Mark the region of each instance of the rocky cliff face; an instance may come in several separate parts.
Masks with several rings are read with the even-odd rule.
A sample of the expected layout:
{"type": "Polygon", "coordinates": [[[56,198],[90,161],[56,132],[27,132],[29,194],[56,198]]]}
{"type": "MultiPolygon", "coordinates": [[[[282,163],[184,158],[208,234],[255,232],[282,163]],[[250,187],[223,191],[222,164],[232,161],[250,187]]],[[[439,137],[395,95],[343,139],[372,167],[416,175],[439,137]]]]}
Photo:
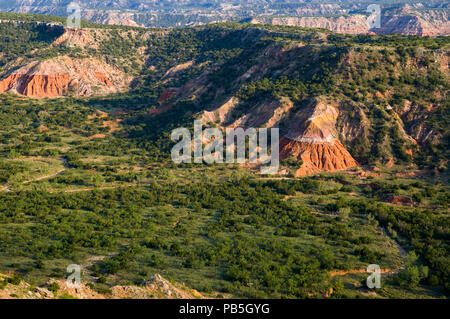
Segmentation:
{"type": "Polygon", "coordinates": [[[108,94],[126,90],[131,78],[127,76],[117,69],[107,64],[103,61],[94,58],[82,59],[75,59],[65,56],[61,56],[49,60],[32,62],[16,70],[9,74],[4,75],[0,82],[0,93],[8,92],[12,92],[29,97],[34,98],[58,97],[68,95],[83,96],[108,94]]]}
{"type": "Polygon", "coordinates": [[[430,36],[435,36],[442,35],[450,33],[450,24],[442,22],[438,24],[438,26],[435,25],[418,16],[412,15],[405,15],[403,16],[386,16],[382,17],[381,28],[373,31],[379,34],[398,34],[407,35],[430,36]]]}
{"type": "Polygon", "coordinates": [[[95,30],[79,29],[78,30],[74,29],[68,29],[64,28],[64,33],[53,42],[53,46],[62,44],[63,43],[70,47],[75,47],[84,48],[88,47],[93,48],[97,48],[99,43],[98,39],[96,39],[97,33],[95,30]]]}
{"type": "Polygon", "coordinates": [[[323,171],[332,171],[345,170],[357,166],[357,163],[338,138],[336,123],[339,113],[336,107],[318,99],[313,101],[290,117],[289,114],[295,105],[288,99],[261,102],[237,119],[233,119],[233,114],[239,106],[239,100],[234,97],[215,110],[203,112],[201,118],[205,126],[212,123],[219,124],[223,127],[240,127],[244,128],[255,127],[263,127],[270,128],[279,126],[280,122],[288,122],[288,130],[280,141],[280,159],[293,158],[300,160],[302,164],[295,173],[296,177],[314,174],[323,171]]]}
{"type": "Polygon", "coordinates": [[[257,24],[262,24],[267,23],[277,25],[298,26],[312,28],[321,28],[330,30],[337,33],[350,34],[364,34],[369,32],[369,27],[366,21],[367,17],[363,15],[354,15],[350,16],[328,17],[285,17],[263,18],[254,18],[249,22],[257,24]]]}
{"type": "Polygon", "coordinates": [[[295,173],[295,177],[310,175],[323,171],[336,171],[349,169],[358,165],[351,155],[337,138],[330,142],[298,142],[284,137],[280,142],[280,154],[281,158],[286,158],[293,156],[299,160],[301,160],[303,164],[295,173]]]}
{"type": "MultiPolygon", "coordinates": [[[[105,95],[128,90],[133,77],[129,74],[125,74],[123,64],[117,59],[113,59],[110,55],[99,52],[102,41],[107,41],[111,36],[110,30],[93,28],[77,29],[67,29],[60,25],[33,22],[33,24],[40,24],[44,28],[37,37],[46,37],[46,31],[57,27],[61,34],[49,43],[47,47],[40,48],[36,55],[44,58],[36,59],[22,56],[2,66],[0,73],[0,93],[11,92],[33,98],[59,97],[68,95],[77,96],[105,95]],[[54,53],[61,51],[60,56],[54,53]]],[[[141,53],[134,54],[141,59],[141,53]]],[[[126,61],[131,63],[130,58],[126,61]]]]}
{"type": "Polygon", "coordinates": [[[15,92],[26,96],[35,98],[54,97],[62,96],[67,94],[70,80],[69,76],[66,74],[41,74],[13,73],[0,82],[0,93],[7,92],[15,92]]]}
{"type": "Polygon", "coordinates": [[[127,12],[113,11],[105,11],[87,10],[83,12],[83,18],[87,20],[96,22],[97,23],[115,25],[139,26],[137,22],[136,23],[136,18],[134,13],[127,12]]]}
{"type": "Polygon", "coordinates": [[[276,25],[299,26],[313,28],[323,28],[337,33],[348,34],[365,34],[369,33],[386,34],[419,35],[417,36],[434,36],[450,34],[450,22],[448,10],[417,10],[406,5],[405,6],[383,9],[381,20],[381,28],[376,28],[370,29],[367,20],[368,16],[359,14],[345,15],[334,17],[268,17],[266,16],[253,18],[250,23],[262,24],[266,23],[276,25]]]}
{"type": "Polygon", "coordinates": [[[339,113],[335,107],[326,103],[325,101],[315,100],[304,109],[298,112],[290,122],[289,129],[287,133],[280,142],[280,158],[295,157],[303,162],[302,166],[296,171],[295,176],[302,176],[324,171],[330,171],[343,170],[357,166],[356,162],[339,140],[336,128],[336,121],[339,113]]]}
{"type": "Polygon", "coordinates": [[[206,126],[254,128],[261,127],[280,127],[280,155],[282,159],[293,158],[301,161],[294,174],[300,176],[326,171],[346,170],[369,162],[391,166],[408,160],[409,156],[416,154],[415,149],[428,141],[437,144],[442,142],[442,135],[425,123],[432,113],[442,107],[442,93],[435,92],[436,102],[428,104],[427,108],[420,110],[420,103],[407,106],[399,105],[398,99],[391,98],[397,93],[406,94],[413,88],[408,77],[426,73],[430,80],[444,83],[448,77],[448,58],[446,53],[420,51],[413,57],[399,54],[396,49],[371,48],[366,50],[353,49],[347,50],[328,69],[327,79],[335,77],[337,90],[354,82],[353,86],[336,94],[331,87],[315,96],[304,99],[294,94],[307,95],[307,89],[303,88],[296,93],[290,91],[291,82],[279,80],[283,76],[297,73],[300,80],[310,76],[317,79],[318,66],[325,60],[331,60],[338,55],[334,48],[330,50],[323,46],[312,46],[289,42],[281,44],[269,44],[257,54],[252,55],[252,64],[232,64],[226,70],[236,75],[218,85],[208,80],[208,75],[214,75],[221,68],[213,66],[197,77],[186,82],[183,86],[167,90],[160,96],[161,110],[165,111],[183,100],[202,101],[202,96],[213,97],[207,100],[212,101],[201,113],[200,117],[206,126]],[[384,85],[378,86],[371,84],[391,77],[395,86],[384,85]],[[238,91],[250,82],[249,90],[238,91]],[[279,82],[267,80],[273,75],[279,82]],[[402,80],[402,84],[394,83],[402,80]]]}

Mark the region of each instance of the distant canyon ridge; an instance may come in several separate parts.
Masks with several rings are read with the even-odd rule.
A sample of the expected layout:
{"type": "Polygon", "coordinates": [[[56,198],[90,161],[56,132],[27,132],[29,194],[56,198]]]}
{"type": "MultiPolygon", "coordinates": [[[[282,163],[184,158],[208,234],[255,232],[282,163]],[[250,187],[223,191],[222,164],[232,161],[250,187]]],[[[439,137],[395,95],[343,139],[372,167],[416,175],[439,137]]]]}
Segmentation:
{"type": "MultiPolygon", "coordinates": [[[[149,27],[177,27],[194,26],[217,22],[244,21],[256,24],[266,24],[320,28],[327,29],[337,33],[350,34],[394,34],[428,36],[450,35],[449,4],[442,1],[398,1],[394,4],[382,1],[377,2],[382,8],[381,28],[370,28],[367,22],[368,15],[367,8],[373,1],[362,1],[356,2],[344,0],[340,1],[302,0],[298,1],[284,0],[252,0],[246,1],[226,0],[220,1],[212,0],[196,1],[192,0],[172,1],[168,0],[148,1],[129,0],[121,1],[96,0],[92,1],[78,0],[82,10],[82,18],[92,22],[103,24],[149,27]]],[[[15,1],[0,1],[0,11],[24,13],[34,13],[67,16],[67,7],[71,0],[17,0],[15,1]]]]}
{"type": "Polygon", "coordinates": [[[380,28],[371,28],[368,22],[368,16],[364,14],[357,14],[333,16],[305,17],[300,16],[296,17],[276,17],[264,16],[252,18],[250,23],[308,27],[311,28],[323,28],[337,33],[348,34],[395,34],[425,36],[438,36],[450,34],[450,29],[449,10],[416,10],[408,5],[403,5],[405,6],[390,8],[382,10],[380,28]]]}

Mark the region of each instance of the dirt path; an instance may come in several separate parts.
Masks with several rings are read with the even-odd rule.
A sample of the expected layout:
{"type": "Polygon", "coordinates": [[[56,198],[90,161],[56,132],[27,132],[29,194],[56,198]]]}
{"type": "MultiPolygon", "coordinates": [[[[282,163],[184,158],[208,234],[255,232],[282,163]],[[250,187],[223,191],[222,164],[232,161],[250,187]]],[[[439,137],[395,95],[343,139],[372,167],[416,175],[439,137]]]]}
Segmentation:
{"type": "MultiPolygon", "coordinates": [[[[329,274],[332,277],[345,275],[349,274],[366,273],[367,273],[367,269],[354,269],[350,270],[340,270],[330,271],[329,274]]],[[[404,258],[408,255],[404,248],[399,245],[397,241],[391,238],[386,232],[384,228],[380,226],[379,228],[383,234],[384,235],[391,239],[394,243],[400,255],[404,258]]],[[[401,268],[395,269],[379,269],[381,270],[381,274],[386,275],[390,275],[399,273],[400,271],[404,269],[403,266],[401,268]]]]}
{"type": "Polygon", "coordinates": [[[179,217],[178,218],[174,224],[173,223],[173,228],[176,228],[181,221],[181,219],[186,217],[189,216],[189,213],[185,213],[187,214],[182,215],[179,217]]]}
{"type": "Polygon", "coordinates": [[[379,227],[382,233],[389,238],[394,242],[397,249],[400,255],[404,258],[407,256],[407,253],[403,247],[394,239],[389,236],[384,228],[380,226],[381,227],[379,227]]]}
{"type": "MultiPolygon", "coordinates": [[[[329,274],[331,277],[347,275],[348,274],[353,274],[368,273],[366,269],[353,269],[349,270],[340,270],[330,271],[329,274]]],[[[396,273],[400,270],[398,269],[380,269],[381,274],[387,275],[396,273]]]]}
{"type": "MultiPolygon", "coordinates": [[[[67,167],[67,163],[66,159],[62,158],[60,158],[64,167],[64,168],[61,169],[51,174],[40,176],[31,180],[25,181],[22,182],[23,185],[29,184],[34,182],[52,178],[61,174],[66,171],[67,167]]],[[[11,192],[11,185],[6,185],[1,187],[0,188],[0,192],[4,191],[5,192],[11,192]]]]}
{"type": "MultiPolygon", "coordinates": [[[[125,187],[122,185],[120,186],[113,186],[97,187],[93,187],[78,189],[66,190],[62,192],[66,193],[83,192],[88,191],[99,190],[114,189],[122,187],[125,187]]],[[[56,193],[58,192],[52,191],[49,192],[52,193],[56,193]]]]}
{"type": "Polygon", "coordinates": [[[22,182],[22,184],[28,184],[33,182],[40,181],[45,179],[49,179],[57,176],[61,174],[65,171],[66,171],[66,168],[64,168],[62,169],[57,171],[51,174],[46,175],[38,177],[34,179],[27,181],[22,182]]]}

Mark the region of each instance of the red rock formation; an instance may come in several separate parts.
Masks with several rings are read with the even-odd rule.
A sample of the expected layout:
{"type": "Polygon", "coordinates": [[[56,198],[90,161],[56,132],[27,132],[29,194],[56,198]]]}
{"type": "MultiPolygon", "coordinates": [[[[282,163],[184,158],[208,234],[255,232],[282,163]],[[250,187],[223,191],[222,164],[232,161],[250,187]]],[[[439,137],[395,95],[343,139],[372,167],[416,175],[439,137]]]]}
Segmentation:
{"type": "Polygon", "coordinates": [[[446,31],[440,30],[423,19],[417,16],[404,15],[402,16],[391,16],[385,17],[382,20],[381,29],[374,29],[375,32],[379,34],[400,34],[407,35],[430,36],[436,36],[446,31]]]}
{"type": "Polygon", "coordinates": [[[0,81],[0,94],[4,92],[9,91],[33,98],[58,97],[68,95],[69,92],[74,95],[83,96],[98,94],[107,94],[125,90],[132,78],[127,76],[122,72],[100,60],[94,59],[75,59],[65,56],[42,61],[35,61],[28,64],[3,77],[0,81]]]}
{"type": "Polygon", "coordinates": [[[85,29],[65,29],[63,34],[52,43],[55,45],[59,45],[64,42],[70,46],[83,47],[91,46],[95,47],[97,44],[95,40],[92,36],[89,30],[85,29]]]}
{"type": "Polygon", "coordinates": [[[70,81],[69,76],[65,74],[57,75],[27,74],[12,74],[0,82],[0,93],[13,89],[15,89],[18,93],[26,96],[38,98],[62,96],[67,89],[70,81]]]}
{"type": "Polygon", "coordinates": [[[19,77],[17,74],[12,74],[0,81],[0,93],[6,92],[14,87],[14,85],[19,77]]]}
{"type": "MultiPolygon", "coordinates": [[[[369,32],[369,27],[366,21],[367,17],[363,15],[355,15],[351,16],[327,17],[273,17],[269,23],[275,25],[280,25],[299,26],[313,28],[321,28],[330,30],[337,33],[350,34],[364,34],[369,32]]],[[[262,23],[264,19],[255,18],[250,22],[255,23],[262,23]]]]}
{"type": "Polygon", "coordinates": [[[280,139],[280,158],[286,158],[290,156],[294,156],[303,162],[302,166],[295,172],[295,177],[303,176],[313,174],[322,171],[329,171],[344,170],[358,165],[351,155],[337,139],[331,142],[317,142],[319,143],[299,142],[285,138],[280,139]]]}
{"type": "Polygon", "coordinates": [[[316,173],[322,171],[330,171],[343,170],[357,166],[357,163],[342,144],[337,138],[336,125],[336,120],[338,116],[338,111],[332,106],[323,102],[316,100],[307,108],[296,114],[291,123],[288,134],[280,140],[280,158],[287,158],[293,156],[303,162],[302,166],[296,171],[295,176],[302,176],[316,173]]]}
{"type": "Polygon", "coordinates": [[[113,86],[113,85],[109,79],[101,72],[94,72],[95,77],[101,82],[108,86],[113,86]]]}
{"type": "Polygon", "coordinates": [[[62,96],[67,89],[70,80],[69,76],[65,74],[59,75],[25,75],[23,83],[21,88],[23,88],[22,92],[18,92],[22,94],[31,97],[51,97],[62,96]]]}

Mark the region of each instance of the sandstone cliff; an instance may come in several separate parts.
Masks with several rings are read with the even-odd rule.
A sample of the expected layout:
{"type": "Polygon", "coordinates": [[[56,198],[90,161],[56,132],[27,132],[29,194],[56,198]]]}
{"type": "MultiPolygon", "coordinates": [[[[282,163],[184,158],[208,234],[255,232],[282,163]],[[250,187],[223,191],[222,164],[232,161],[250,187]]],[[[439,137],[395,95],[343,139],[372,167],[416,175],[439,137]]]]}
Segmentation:
{"type": "Polygon", "coordinates": [[[325,101],[315,100],[303,110],[299,111],[290,122],[289,131],[280,141],[280,158],[287,158],[293,156],[303,162],[302,166],[296,171],[295,176],[302,176],[324,171],[330,171],[343,170],[357,166],[357,163],[342,144],[337,137],[336,122],[339,113],[335,107],[326,103],[325,101]]]}
{"type": "Polygon", "coordinates": [[[302,164],[296,172],[295,176],[311,175],[323,171],[331,171],[344,170],[359,165],[339,140],[336,125],[338,114],[337,108],[319,99],[315,100],[299,111],[290,119],[288,115],[292,110],[294,104],[286,98],[280,101],[267,101],[257,104],[240,117],[233,120],[233,114],[239,106],[239,100],[234,97],[215,110],[203,112],[201,118],[205,126],[212,123],[218,124],[222,127],[240,127],[244,128],[255,127],[278,127],[281,121],[288,121],[288,132],[280,139],[280,155],[281,159],[293,157],[299,160],[302,164]]]}
{"type": "Polygon", "coordinates": [[[12,92],[29,97],[35,98],[56,97],[68,95],[82,96],[107,94],[124,91],[128,88],[131,78],[114,67],[109,65],[103,61],[94,58],[80,59],[74,59],[67,56],[61,56],[48,60],[31,62],[12,72],[3,76],[0,80],[0,93],[8,92],[12,92]]]}
{"type": "Polygon", "coordinates": [[[297,26],[313,28],[323,28],[337,33],[350,34],[365,34],[369,33],[386,34],[397,34],[408,35],[431,36],[446,35],[450,34],[450,22],[448,10],[417,10],[407,5],[397,7],[382,9],[381,28],[376,28],[370,29],[367,20],[368,16],[360,14],[349,14],[337,16],[329,16],[309,17],[305,16],[277,17],[267,17],[269,16],[256,17],[250,20],[251,23],[260,24],[269,24],[278,25],[297,26]]]}
{"type": "Polygon", "coordinates": [[[268,19],[269,18],[253,18],[250,22],[256,24],[267,23],[275,25],[279,25],[298,26],[312,28],[321,28],[330,30],[337,33],[350,34],[363,34],[369,32],[369,27],[366,21],[367,17],[363,15],[353,15],[351,16],[327,17],[276,17],[268,19]]]}

